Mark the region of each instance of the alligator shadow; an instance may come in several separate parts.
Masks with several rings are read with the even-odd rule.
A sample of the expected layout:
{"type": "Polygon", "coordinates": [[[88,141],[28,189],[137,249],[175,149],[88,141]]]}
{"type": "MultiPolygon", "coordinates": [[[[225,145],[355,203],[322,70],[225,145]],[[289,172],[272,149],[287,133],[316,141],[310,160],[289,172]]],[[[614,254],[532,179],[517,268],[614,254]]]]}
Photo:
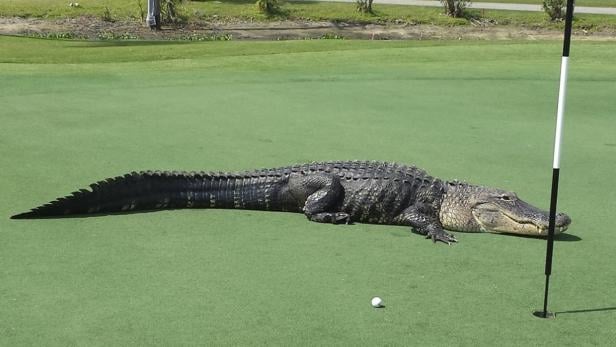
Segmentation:
{"type": "MultiPolygon", "coordinates": [[[[563,233],[555,235],[554,236],[554,241],[563,242],[571,242],[582,241],[582,238],[579,237],[575,235],[568,233],[563,233]]],[[[547,236],[538,236],[524,235],[505,233],[501,233],[506,236],[515,237],[533,239],[538,239],[547,240],[547,236]]]]}
{"type": "Polygon", "coordinates": [[[111,212],[102,213],[80,214],[59,215],[53,216],[35,216],[24,218],[10,218],[17,220],[41,220],[64,219],[80,219],[95,218],[109,216],[127,215],[147,213],[153,213],[157,212],[174,210],[176,209],[154,209],[150,210],[125,211],[111,212]]]}
{"type": "MultiPolygon", "coordinates": [[[[187,210],[233,210],[235,209],[221,208],[215,208],[203,207],[205,208],[194,207],[189,209],[180,207],[178,208],[169,208],[149,209],[129,211],[102,212],[100,213],[75,214],[48,216],[34,216],[23,218],[14,218],[10,217],[11,220],[42,220],[65,219],[82,219],[97,218],[111,216],[117,216],[138,214],[159,213],[164,211],[187,210]]],[[[266,211],[269,213],[287,213],[282,211],[266,211]]],[[[250,211],[254,212],[258,210],[241,210],[244,211],[250,211]]]]}
{"type": "MultiPolygon", "coordinates": [[[[108,216],[127,215],[147,213],[152,213],[164,211],[169,211],[183,209],[181,208],[169,208],[165,209],[140,210],[130,211],[122,211],[101,213],[83,214],[48,216],[34,216],[26,218],[16,218],[19,219],[27,219],[31,220],[36,219],[72,219],[95,218],[108,216]]],[[[560,242],[573,242],[580,241],[583,239],[573,234],[565,233],[554,235],[554,240],[560,242]]],[[[513,234],[505,233],[499,233],[502,235],[513,237],[536,239],[541,239],[546,240],[548,237],[513,234]]],[[[278,211],[268,211],[271,212],[280,212],[278,211]]],[[[415,233],[418,233],[414,230],[411,230],[415,233]]],[[[407,236],[406,232],[403,236],[407,236]]],[[[354,224],[353,222],[348,224],[354,224]]]]}
{"type": "Polygon", "coordinates": [[[572,310],[564,311],[554,312],[555,315],[572,314],[581,313],[602,312],[607,311],[616,311],[616,307],[606,307],[602,308],[586,309],[572,310]]]}

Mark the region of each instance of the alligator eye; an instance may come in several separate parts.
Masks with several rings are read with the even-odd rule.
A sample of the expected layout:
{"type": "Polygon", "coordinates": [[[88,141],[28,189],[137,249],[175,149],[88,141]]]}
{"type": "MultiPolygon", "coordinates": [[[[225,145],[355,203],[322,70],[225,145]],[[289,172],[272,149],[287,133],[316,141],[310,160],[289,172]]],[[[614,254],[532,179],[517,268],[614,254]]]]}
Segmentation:
{"type": "Polygon", "coordinates": [[[501,195],[501,200],[508,201],[512,200],[512,198],[511,197],[507,195],[503,195],[502,197],[501,195]]]}

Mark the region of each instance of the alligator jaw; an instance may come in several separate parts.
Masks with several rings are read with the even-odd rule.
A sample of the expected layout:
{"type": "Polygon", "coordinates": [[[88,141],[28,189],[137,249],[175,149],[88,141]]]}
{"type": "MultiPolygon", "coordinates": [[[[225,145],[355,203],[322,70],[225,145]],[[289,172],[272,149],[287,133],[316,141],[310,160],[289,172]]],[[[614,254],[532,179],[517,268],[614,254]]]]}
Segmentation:
{"type": "MultiPolygon", "coordinates": [[[[482,231],[487,232],[502,233],[535,236],[546,236],[548,233],[549,217],[548,213],[518,198],[515,193],[493,188],[460,183],[456,182],[450,182],[443,200],[439,216],[444,227],[451,230],[478,232],[482,231]]],[[[556,234],[566,231],[571,222],[570,217],[560,212],[556,217],[555,230],[556,234]]]]}
{"type": "MultiPolygon", "coordinates": [[[[477,222],[481,227],[483,231],[533,236],[547,236],[549,228],[549,216],[547,212],[539,210],[533,211],[533,219],[523,218],[517,219],[515,215],[510,214],[510,210],[498,210],[491,213],[500,214],[500,218],[491,218],[487,223],[479,216],[476,217],[477,222]],[[498,223],[494,223],[497,219],[498,223]]],[[[566,214],[557,214],[554,233],[558,234],[567,230],[571,220],[566,214]]],[[[528,206],[534,209],[530,204],[528,206]]]]}

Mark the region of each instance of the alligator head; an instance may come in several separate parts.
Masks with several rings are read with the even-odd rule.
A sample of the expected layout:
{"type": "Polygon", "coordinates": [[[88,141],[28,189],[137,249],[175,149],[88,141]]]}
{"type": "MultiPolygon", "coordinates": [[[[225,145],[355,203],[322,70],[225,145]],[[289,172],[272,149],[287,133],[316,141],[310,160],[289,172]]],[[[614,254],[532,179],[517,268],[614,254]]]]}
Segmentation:
{"type": "MultiPolygon", "coordinates": [[[[544,236],[548,234],[549,217],[548,212],[541,210],[518,198],[515,193],[499,189],[454,182],[449,182],[446,187],[445,195],[442,202],[439,216],[441,223],[446,230],[477,232],[482,231],[525,235],[544,236]]],[[[565,232],[571,222],[570,217],[563,213],[557,213],[555,224],[555,233],[565,232]]]]}

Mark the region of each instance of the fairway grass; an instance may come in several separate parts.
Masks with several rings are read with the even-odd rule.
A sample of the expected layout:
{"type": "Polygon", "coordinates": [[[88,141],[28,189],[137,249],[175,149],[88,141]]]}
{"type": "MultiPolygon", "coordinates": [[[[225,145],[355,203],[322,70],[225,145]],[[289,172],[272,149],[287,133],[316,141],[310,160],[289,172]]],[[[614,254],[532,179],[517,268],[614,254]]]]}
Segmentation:
{"type": "Polygon", "coordinates": [[[8,220],[9,216],[86,186],[91,182],[135,170],[239,170],[319,160],[371,159],[413,163],[444,179],[459,179],[513,190],[532,204],[548,208],[551,158],[560,57],[559,42],[409,42],[331,41],[167,43],[54,41],[0,37],[0,296],[0,346],[233,345],[461,345],[465,346],[608,345],[616,344],[616,271],[614,267],[616,190],[612,189],[616,150],[614,111],[616,88],[615,44],[574,41],[571,52],[569,93],[565,126],[559,208],[574,219],[569,232],[556,241],[550,306],[558,318],[544,321],[531,315],[543,302],[545,242],[539,239],[490,234],[455,233],[460,242],[452,246],[433,244],[403,227],[359,224],[344,227],[309,222],[300,214],[221,210],[183,210],[70,219],[8,220]],[[373,296],[383,297],[386,307],[375,311],[369,304],[373,296]]]}

